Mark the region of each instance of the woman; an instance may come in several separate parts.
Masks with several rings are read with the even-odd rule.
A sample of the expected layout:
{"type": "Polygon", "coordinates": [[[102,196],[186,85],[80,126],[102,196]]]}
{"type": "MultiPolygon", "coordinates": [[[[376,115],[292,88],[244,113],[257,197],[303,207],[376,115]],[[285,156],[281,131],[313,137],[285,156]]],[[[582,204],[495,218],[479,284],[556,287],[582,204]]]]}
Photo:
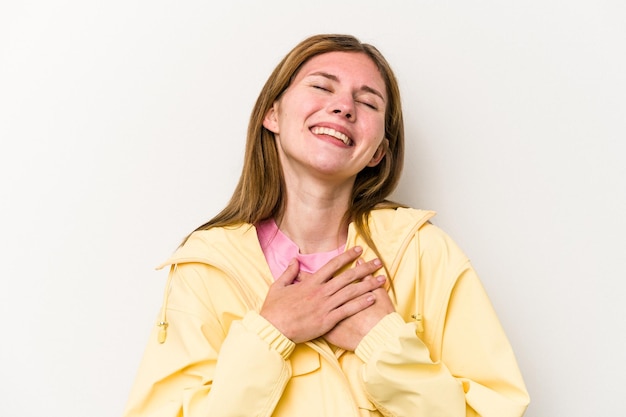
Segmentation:
{"type": "Polygon", "coordinates": [[[406,208],[386,200],[398,181],[402,167],[404,143],[400,96],[394,74],[378,50],[347,35],[318,35],[304,40],[283,59],[265,84],[251,115],[243,173],[231,201],[221,213],[191,234],[166,264],[171,268],[162,311],[146,351],[125,414],[132,416],[522,416],[529,399],[507,338],[471,265],[452,240],[428,221],[435,213],[406,208]]]}

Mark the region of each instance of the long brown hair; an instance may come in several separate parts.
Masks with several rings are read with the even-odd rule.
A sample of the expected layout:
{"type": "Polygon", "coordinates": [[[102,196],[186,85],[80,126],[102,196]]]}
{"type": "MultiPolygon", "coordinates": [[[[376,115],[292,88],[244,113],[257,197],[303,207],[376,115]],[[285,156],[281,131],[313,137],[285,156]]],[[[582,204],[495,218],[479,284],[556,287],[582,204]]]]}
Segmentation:
{"type": "Polygon", "coordinates": [[[375,47],[361,42],[353,36],[332,34],[328,35],[321,34],[307,38],[287,54],[270,75],[259,95],[251,115],[247,133],[247,140],[242,173],[238,184],[229,202],[223,210],[209,221],[195,230],[205,230],[215,227],[232,226],[244,223],[254,224],[270,217],[279,218],[285,209],[285,183],[273,133],[263,127],[263,120],[270,108],[289,86],[303,65],[312,58],[321,54],[338,51],[364,53],[376,64],[386,85],[388,100],[385,117],[385,155],[381,162],[373,167],[366,167],[357,175],[352,193],[351,203],[344,220],[354,222],[357,231],[377,253],[376,247],[371,239],[368,226],[368,217],[371,210],[382,207],[398,207],[402,205],[385,200],[397,185],[403,167],[404,149],[404,129],[399,89],[396,78],[387,61],[375,47]]]}

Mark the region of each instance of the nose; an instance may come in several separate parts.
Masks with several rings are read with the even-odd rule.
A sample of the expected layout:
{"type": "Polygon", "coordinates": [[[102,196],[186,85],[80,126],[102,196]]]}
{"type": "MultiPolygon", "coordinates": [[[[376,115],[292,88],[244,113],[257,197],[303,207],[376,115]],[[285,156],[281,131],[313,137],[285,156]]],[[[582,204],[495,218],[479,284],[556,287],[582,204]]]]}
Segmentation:
{"type": "Polygon", "coordinates": [[[347,111],[343,111],[340,109],[335,109],[334,108],[333,113],[338,114],[344,113],[345,116],[348,120],[353,121],[352,117],[352,113],[347,111]]]}
{"type": "Polygon", "coordinates": [[[347,120],[352,122],[356,120],[356,116],[355,111],[354,102],[352,97],[344,96],[336,96],[334,100],[330,104],[329,109],[332,113],[344,116],[347,120]]]}

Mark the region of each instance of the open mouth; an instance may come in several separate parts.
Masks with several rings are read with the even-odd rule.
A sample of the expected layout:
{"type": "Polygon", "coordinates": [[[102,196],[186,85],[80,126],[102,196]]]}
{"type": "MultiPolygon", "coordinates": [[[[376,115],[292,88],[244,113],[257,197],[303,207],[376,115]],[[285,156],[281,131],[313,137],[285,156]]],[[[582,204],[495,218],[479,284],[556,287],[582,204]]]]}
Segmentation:
{"type": "Polygon", "coordinates": [[[333,129],[328,127],[324,127],[314,126],[311,130],[313,134],[320,135],[327,135],[339,140],[348,146],[352,146],[352,140],[346,135],[333,129]]]}

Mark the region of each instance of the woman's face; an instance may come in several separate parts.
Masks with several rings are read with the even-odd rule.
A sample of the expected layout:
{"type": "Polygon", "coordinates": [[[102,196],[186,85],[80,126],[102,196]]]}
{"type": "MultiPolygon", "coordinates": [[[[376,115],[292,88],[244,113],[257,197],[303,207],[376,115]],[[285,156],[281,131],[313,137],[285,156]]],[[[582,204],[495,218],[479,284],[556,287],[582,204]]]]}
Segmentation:
{"type": "Polygon", "coordinates": [[[330,181],[339,182],[352,181],[364,167],[377,165],[384,155],[382,143],[385,132],[385,111],[387,104],[386,86],[375,63],[366,54],[350,52],[331,52],[314,57],[304,64],[291,84],[266,115],[263,125],[274,134],[285,177],[310,175],[330,181]]]}

